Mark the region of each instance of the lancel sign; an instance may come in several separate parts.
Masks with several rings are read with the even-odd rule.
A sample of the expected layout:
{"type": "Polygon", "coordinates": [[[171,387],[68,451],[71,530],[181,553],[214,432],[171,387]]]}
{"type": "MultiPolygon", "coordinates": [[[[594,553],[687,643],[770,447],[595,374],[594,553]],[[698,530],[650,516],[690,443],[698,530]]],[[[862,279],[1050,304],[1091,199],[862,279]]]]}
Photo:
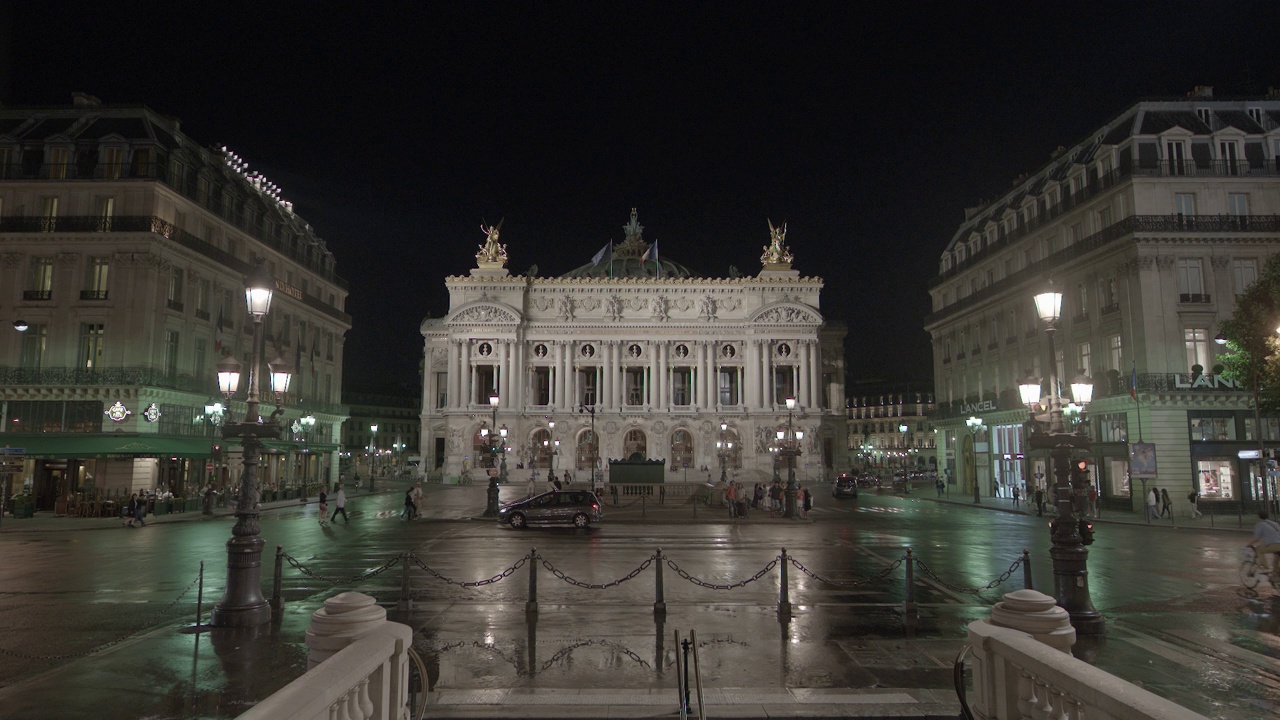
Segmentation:
{"type": "Polygon", "coordinates": [[[1233,380],[1217,375],[1200,375],[1196,376],[1174,375],[1173,380],[1173,387],[1180,390],[1197,389],[1228,389],[1233,390],[1242,389],[1233,380]]]}

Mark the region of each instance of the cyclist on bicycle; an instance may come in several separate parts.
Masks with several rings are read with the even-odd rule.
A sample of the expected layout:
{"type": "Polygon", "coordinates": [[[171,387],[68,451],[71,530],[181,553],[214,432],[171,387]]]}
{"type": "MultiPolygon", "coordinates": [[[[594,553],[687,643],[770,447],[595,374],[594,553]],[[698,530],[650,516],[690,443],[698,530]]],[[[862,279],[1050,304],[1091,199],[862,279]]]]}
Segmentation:
{"type": "Polygon", "coordinates": [[[1275,557],[1280,554],[1280,524],[1270,519],[1267,510],[1260,510],[1258,514],[1259,522],[1255,524],[1252,540],[1248,543],[1249,547],[1257,548],[1258,557],[1258,564],[1262,565],[1273,578],[1275,578],[1275,557]]]}

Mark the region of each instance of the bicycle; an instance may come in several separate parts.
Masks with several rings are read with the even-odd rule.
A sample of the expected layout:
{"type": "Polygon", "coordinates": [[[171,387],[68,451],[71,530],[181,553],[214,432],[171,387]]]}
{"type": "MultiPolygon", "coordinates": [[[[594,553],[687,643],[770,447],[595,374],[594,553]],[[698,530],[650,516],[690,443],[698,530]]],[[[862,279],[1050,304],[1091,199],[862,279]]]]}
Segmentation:
{"type": "Polygon", "coordinates": [[[1242,585],[1248,589],[1253,589],[1258,585],[1262,577],[1267,577],[1272,587],[1280,590],[1280,583],[1266,568],[1265,563],[1259,563],[1256,549],[1250,546],[1246,546],[1244,552],[1244,558],[1239,570],[1239,575],[1242,585]]]}

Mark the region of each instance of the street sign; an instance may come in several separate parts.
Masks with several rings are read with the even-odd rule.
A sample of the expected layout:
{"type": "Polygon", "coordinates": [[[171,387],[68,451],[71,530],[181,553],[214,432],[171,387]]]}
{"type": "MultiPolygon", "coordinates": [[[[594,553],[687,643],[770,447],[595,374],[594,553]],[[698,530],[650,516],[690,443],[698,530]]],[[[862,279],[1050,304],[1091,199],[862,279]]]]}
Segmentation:
{"type": "Polygon", "coordinates": [[[6,446],[7,447],[0,448],[0,454],[4,454],[9,455],[17,454],[21,455],[26,453],[25,448],[14,448],[6,446]]]}

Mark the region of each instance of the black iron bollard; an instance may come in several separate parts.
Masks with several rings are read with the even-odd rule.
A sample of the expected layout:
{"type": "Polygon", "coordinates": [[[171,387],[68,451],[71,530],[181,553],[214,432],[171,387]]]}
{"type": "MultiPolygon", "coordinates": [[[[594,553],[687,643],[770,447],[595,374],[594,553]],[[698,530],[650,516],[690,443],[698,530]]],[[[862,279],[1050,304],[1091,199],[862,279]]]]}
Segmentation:
{"type": "Polygon", "coordinates": [[[1022,561],[1023,563],[1024,589],[1033,589],[1032,578],[1032,569],[1028,550],[1024,547],[1022,561]]]}
{"type": "Polygon", "coordinates": [[[527,614],[535,614],[538,612],[537,603],[537,575],[536,568],[538,556],[536,551],[536,547],[533,547],[528,557],[529,561],[529,573],[528,596],[525,609],[527,614]]]}
{"type": "Polygon", "coordinates": [[[400,599],[397,605],[397,609],[402,610],[408,610],[412,608],[412,603],[410,591],[410,553],[406,552],[402,554],[402,573],[401,594],[400,599]]]}
{"type": "Polygon", "coordinates": [[[779,621],[784,623],[789,621],[791,617],[791,604],[789,598],[788,567],[789,563],[785,548],[782,548],[779,562],[780,570],[779,604],[778,609],[779,621]]]}
{"type": "Polygon", "coordinates": [[[655,615],[659,615],[664,614],[666,609],[664,598],[663,571],[663,566],[664,558],[660,546],[656,552],[654,561],[656,573],[655,582],[655,594],[654,611],[655,615]]]}
{"type": "Polygon", "coordinates": [[[904,613],[910,616],[917,616],[918,610],[914,595],[914,562],[912,550],[909,546],[906,550],[906,558],[905,563],[906,569],[904,613]]]}
{"type": "Polygon", "coordinates": [[[204,561],[201,560],[198,578],[197,610],[195,626],[198,632],[201,623],[202,616],[203,590],[204,561]]]}
{"type": "Polygon", "coordinates": [[[271,609],[271,619],[273,623],[281,623],[283,616],[283,607],[281,594],[282,578],[283,550],[281,545],[277,545],[277,550],[275,559],[273,587],[272,596],[269,601],[271,609]]]}

